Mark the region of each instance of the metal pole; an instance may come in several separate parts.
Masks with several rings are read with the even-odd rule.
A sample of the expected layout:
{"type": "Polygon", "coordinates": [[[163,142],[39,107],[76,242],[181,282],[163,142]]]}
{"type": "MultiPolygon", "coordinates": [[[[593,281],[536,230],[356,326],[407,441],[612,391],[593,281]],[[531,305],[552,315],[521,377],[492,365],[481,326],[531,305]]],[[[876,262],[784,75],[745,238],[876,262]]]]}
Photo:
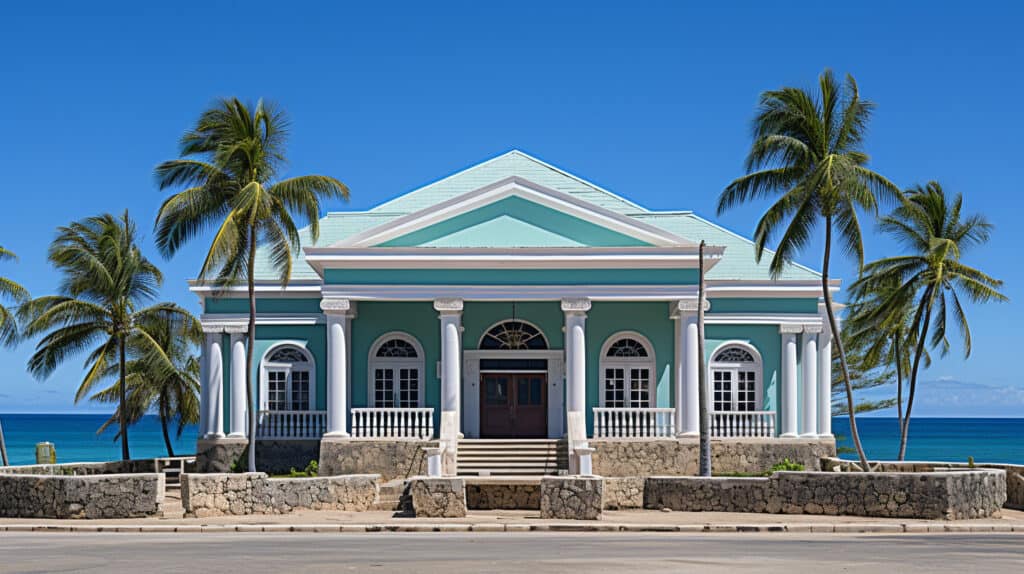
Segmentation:
{"type": "Polygon", "coordinates": [[[7,453],[3,430],[2,421],[0,421],[0,466],[9,466],[9,461],[7,453]]]}
{"type": "Polygon", "coordinates": [[[698,337],[698,393],[699,415],[699,439],[700,443],[699,464],[699,471],[701,476],[708,477],[712,476],[712,465],[710,427],[710,414],[708,408],[708,403],[705,358],[705,314],[704,310],[705,298],[704,255],[705,241],[701,240],[699,247],[699,267],[697,313],[698,337]]]}

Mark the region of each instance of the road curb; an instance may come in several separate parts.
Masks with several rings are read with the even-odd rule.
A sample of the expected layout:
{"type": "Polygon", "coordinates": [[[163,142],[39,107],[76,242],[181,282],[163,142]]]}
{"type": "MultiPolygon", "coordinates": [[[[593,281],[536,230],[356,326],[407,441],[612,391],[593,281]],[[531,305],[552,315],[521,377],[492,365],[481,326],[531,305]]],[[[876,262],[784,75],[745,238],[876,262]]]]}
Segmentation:
{"type": "Polygon", "coordinates": [[[38,524],[0,524],[0,532],[90,533],[296,533],[459,532],[493,533],[506,532],[643,532],[708,533],[787,533],[868,534],[979,533],[1024,534],[1024,524],[1017,525],[992,523],[974,524],[884,523],[716,524],[630,524],[594,522],[520,523],[497,524],[493,523],[393,523],[367,524],[190,524],[177,525],[73,524],[64,525],[38,524]]]}

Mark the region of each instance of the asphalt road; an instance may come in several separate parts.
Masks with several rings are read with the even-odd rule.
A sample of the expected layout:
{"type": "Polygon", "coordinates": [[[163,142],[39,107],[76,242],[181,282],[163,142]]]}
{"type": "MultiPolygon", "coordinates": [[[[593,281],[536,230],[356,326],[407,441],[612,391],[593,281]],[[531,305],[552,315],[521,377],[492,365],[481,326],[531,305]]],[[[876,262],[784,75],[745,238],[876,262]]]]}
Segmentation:
{"type": "Polygon", "coordinates": [[[295,534],[165,534],[7,533],[0,535],[0,572],[188,572],[198,574],[233,572],[400,572],[404,574],[479,572],[647,572],[813,572],[1024,572],[1024,538],[1019,535],[853,535],[733,534],[692,535],[647,533],[635,534],[598,533],[568,534],[550,533],[295,534]]]}

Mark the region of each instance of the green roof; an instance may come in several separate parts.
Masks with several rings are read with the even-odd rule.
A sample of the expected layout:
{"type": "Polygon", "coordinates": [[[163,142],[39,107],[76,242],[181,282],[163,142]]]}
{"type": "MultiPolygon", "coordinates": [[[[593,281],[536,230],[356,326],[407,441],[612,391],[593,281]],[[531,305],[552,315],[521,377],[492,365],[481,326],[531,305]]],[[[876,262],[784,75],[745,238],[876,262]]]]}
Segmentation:
{"type": "MultiPolygon", "coordinates": [[[[722,260],[708,272],[708,279],[731,279],[766,280],[770,278],[768,267],[772,253],[766,252],[760,264],[754,261],[754,242],[688,212],[652,212],[625,199],[519,151],[514,150],[397,197],[365,212],[333,212],[320,219],[320,236],[316,246],[329,246],[359,233],[496,182],[515,176],[576,197],[584,201],[660,228],[695,242],[703,239],[710,245],[726,247],[722,260]]],[[[257,254],[256,274],[257,280],[276,280],[277,275],[272,266],[265,248],[260,247],[257,254]]],[[[781,276],[782,280],[808,280],[821,278],[817,272],[797,264],[790,264],[781,276]]],[[[304,262],[302,254],[297,252],[292,275],[294,281],[320,279],[315,271],[304,262]]],[[[300,232],[303,246],[313,245],[307,228],[300,232]]],[[[497,222],[493,230],[506,229],[510,232],[517,228],[497,222]]],[[[507,239],[499,239],[492,246],[511,244],[507,239]]]]}

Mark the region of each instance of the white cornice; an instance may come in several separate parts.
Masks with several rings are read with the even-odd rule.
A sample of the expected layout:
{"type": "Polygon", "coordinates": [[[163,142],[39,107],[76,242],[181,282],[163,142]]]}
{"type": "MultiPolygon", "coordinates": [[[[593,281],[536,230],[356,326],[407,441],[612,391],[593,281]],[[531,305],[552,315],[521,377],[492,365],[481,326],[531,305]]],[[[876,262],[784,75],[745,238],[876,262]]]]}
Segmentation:
{"type": "MultiPolygon", "coordinates": [[[[324,315],[317,313],[293,313],[289,314],[281,313],[274,314],[256,313],[256,325],[312,325],[324,323],[324,315]]],[[[214,314],[204,314],[199,317],[204,331],[211,331],[218,330],[225,331],[240,325],[247,328],[248,314],[240,314],[216,313],[214,314]]]]}

